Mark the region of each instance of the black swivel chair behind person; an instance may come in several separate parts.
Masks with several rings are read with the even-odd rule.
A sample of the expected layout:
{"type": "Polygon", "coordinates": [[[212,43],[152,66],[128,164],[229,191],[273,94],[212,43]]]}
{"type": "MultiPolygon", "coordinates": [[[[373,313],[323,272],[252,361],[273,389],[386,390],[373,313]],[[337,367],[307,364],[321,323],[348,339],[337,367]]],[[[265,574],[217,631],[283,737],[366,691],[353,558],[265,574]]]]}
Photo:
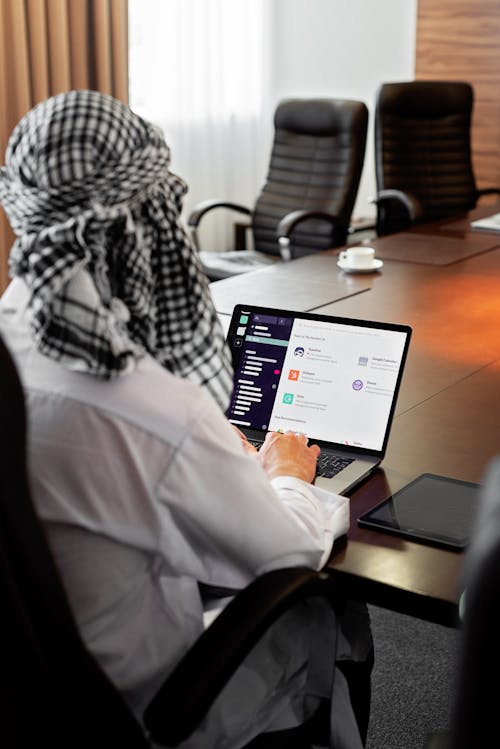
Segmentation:
{"type": "Polygon", "coordinates": [[[477,190],[471,158],[471,121],[473,105],[473,89],[469,83],[454,81],[412,81],[384,84],[378,89],[375,111],[375,159],[377,190],[377,234],[383,235],[403,230],[416,223],[444,219],[472,210],[482,195],[496,193],[500,194],[500,188],[495,187],[477,190]]]}
{"type": "Polygon", "coordinates": [[[469,749],[473,748],[492,749],[500,744],[498,721],[499,697],[498,682],[500,670],[500,650],[499,645],[500,615],[500,458],[497,457],[490,465],[485,478],[478,518],[470,546],[465,555],[464,564],[465,608],[456,695],[452,719],[452,726],[446,749],[469,749]]]}
{"type": "Polygon", "coordinates": [[[255,249],[214,252],[200,251],[200,257],[205,271],[210,279],[216,280],[263,267],[274,262],[304,255],[345,244],[361,175],[365,152],[368,112],[364,102],[334,99],[290,99],[279,103],[274,118],[275,131],[267,178],[252,210],[238,204],[216,200],[208,200],[195,207],[188,219],[195,244],[198,246],[196,231],[202,218],[211,210],[222,207],[249,216],[255,249]]]}
{"type": "MultiPolygon", "coordinates": [[[[151,749],[151,743],[119,694],[84,645],[79,634],[40,522],[33,507],[27,470],[25,405],[22,388],[12,359],[0,337],[0,597],[2,604],[0,620],[0,703],[2,707],[0,726],[0,744],[11,749],[48,746],[52,749],[151,749]]],[[[157,744],[175,747],[193,732],[224,685],[262,634],[279,616],[296,603],[310,597],[322,596],[337,606],[340,599],[329,576],[304,568],[274,570],[261,576],[239,593],[185,655],[146,710],[144,719],[152,740],[157,744]]],[[[325,726],[314,720],[283,735],[262,734],[251,743],[252,749],[284,748],[307,749],[311,744],[309,732],[325,726]]]]}

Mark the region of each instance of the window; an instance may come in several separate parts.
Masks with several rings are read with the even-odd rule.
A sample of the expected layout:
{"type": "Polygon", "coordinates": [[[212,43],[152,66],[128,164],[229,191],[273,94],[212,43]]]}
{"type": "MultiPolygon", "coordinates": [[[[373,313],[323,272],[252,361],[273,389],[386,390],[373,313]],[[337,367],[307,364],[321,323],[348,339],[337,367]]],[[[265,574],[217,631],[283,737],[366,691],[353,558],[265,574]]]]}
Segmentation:
{"type": "MultiPolygon", "coordinates": [[[[219,198],[239,202],[251,207],[263,180],[268,158],[273,116],[265,111],[268,103],[266,76],[268,69],[268,4],[263,0],[129,0],[130,73],[130,104],[139,114],[161,126],[172,151],[172,169],[187,181],[190,189],[186,203],[186,209],[202,199],[219,198]],[[262,128],[262,121],[270,122],[268,128],[262,128]]],[[[222,249],[231,245],[230,214],[216,218],[208,217],[204,223],[201,238],[204,248],[222,249]]]]}

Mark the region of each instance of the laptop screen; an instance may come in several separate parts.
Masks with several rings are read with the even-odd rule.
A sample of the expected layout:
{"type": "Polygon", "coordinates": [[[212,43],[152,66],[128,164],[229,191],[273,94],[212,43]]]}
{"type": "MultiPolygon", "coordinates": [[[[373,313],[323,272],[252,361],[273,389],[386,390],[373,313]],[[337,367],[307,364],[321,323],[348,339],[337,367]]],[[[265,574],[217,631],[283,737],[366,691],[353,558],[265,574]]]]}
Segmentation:
{"type": "Polygon", "coordinates": [[[228,334],[235,373],[235,385],[227,415],[230,421],[241,428],[262,431],[295,431],[304,433],[312,440],[377,452],[385,449],[411,332],[407,326],[371,322],[303,313],[239,306],[235,308],[228,334]]]}

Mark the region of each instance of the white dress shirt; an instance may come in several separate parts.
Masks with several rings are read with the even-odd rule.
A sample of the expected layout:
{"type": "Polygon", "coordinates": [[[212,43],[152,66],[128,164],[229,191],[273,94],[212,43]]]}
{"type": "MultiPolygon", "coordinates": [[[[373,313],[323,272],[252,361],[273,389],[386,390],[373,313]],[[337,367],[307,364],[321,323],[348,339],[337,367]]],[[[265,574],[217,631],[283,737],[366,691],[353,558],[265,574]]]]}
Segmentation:
{"type": "MultiPolygon", "coordinates": [[[[198,583],[233,588],[245,586],[257,575],[274,568],[301,565],[319,568],[327,561],[334,539],[347,531],[349,520],[348,500],[286,476],[269,482],[256,457],[247,454],[217,405],[199,387],[173,376],[146,355],[131,374],[109,381],[68,370],[36,352],[29,334],[26,286],[16,278],[0,301],[0,329],[16,361],[27,395],[29,422],[29,456],[33,494],[84,641],[139,717],[164,678],[203,629],[203,610],[198,583]]],[[[292,639],[294,656],[288,667],[273,662],[273,673],[282,675],[273,685],[270,673],[261,674],[253,713],[245,698],[241,717],[235,706],[237,688],[211,715],[187,747],[237,747],[264,727],[283,727],[289,719],[294,689],[302,689],[305,676],[284,690],[309,646],[300,647],[302,624],[295,622],[283,637],[292,639]]]]}

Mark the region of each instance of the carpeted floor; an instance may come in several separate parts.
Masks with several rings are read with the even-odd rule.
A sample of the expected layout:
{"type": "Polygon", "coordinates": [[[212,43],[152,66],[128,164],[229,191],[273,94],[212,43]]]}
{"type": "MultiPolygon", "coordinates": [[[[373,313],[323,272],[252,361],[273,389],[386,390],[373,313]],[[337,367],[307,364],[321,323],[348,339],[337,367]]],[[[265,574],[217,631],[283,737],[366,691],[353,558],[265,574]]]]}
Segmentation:
{"type": "Polygon", "coordinates": [[[459,639],[458,631],[371,606],[370,611],[375,647],[375,663],[372,680],[372,708],[366,749],[424,749],[429,734],[442,731],[447,728],[454,685],[459,639]]]}

